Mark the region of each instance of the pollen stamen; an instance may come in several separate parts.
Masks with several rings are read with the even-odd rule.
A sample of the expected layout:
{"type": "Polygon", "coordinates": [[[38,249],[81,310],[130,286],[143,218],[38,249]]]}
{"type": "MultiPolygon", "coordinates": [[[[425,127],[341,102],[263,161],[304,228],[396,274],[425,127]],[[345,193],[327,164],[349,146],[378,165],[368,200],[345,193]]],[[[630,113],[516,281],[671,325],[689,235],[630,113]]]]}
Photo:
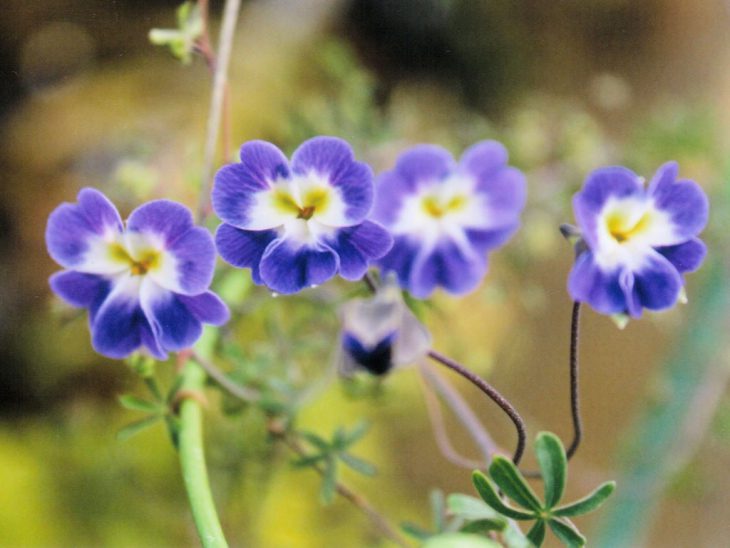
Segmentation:
{"type": "Polygon", "coordinates": [[[297,217],[299,219],[310,220],[316,210],[316,206],[305,206],[307,207],[300,208],[297,217]]]}

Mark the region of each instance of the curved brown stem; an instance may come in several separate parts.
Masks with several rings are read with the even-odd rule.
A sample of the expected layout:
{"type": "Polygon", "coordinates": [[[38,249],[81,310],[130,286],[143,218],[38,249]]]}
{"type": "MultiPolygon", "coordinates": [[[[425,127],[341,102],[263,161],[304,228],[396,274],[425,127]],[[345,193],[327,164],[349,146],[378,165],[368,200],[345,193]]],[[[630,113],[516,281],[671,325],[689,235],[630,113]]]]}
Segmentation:
{"type": "Polygon", "coordinates": [[[459,363],[433,350],[428,351],[429,358],[451,369],[463,377],[468,380],[478,388],[500,407],[509,417],[512,421],[516,429],[518,438],[517,443],[512,460],[515,465],[519,464],[525,449],[526,437],[526,432],[524,421],[511,404],[493,387],[483,379],[459,363]]]}
{"type": "Polygon", "coordinates": [[[573,439],[570,445],[566,451],[566,456],[568,460],[575,454],[580,444],[582,437],[582,422],[580,414],[579,383],[579,367],[578,352],[580,311],[581,303],[576,300],[573,304],[571,323],[570,346],[570,393],[571,411],[573,426],[573,439]]]}

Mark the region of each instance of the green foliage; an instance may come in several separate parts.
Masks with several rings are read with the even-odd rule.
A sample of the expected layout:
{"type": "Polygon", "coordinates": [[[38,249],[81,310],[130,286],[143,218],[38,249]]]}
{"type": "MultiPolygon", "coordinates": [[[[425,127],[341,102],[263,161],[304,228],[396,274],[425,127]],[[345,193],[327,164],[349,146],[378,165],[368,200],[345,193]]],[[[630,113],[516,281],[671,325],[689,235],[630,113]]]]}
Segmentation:
{"type": "Polygon", "coordinates": [[[370,146],[384,139],[388,133],[383,115],[376,105],[376,80],[360,63],[355,52],[347,43],[331,39],[322,42],[314,50],[309,77],[324,84],[316,95],[297,97],[297,103],[290,108],[288,125],[291,133],[287,138],[294,144],[314,136],[324,134],[335,134],[345,136],[355,144],[362,143],[370,146]]]}
{"type": "Polygon", "coordinates": [[[200,11],[196,3],[190,2],[186,2],[179,6],[176,12],[178,28],[174,29],[152,29],[149,33],[149,39],[152,44],[169,48],[172,55],[178,59],[184,64],[188,64],[192,61],[192,56],[196,42],[203,32],[203,22],[200,11]]]}
{"type": "Polygon", "coordinates": [[[567,460],[564,448],[558,437],[548,432],[543,432],[537,435],[536,453],[544,485],[544,503],[540,501],[516,466],[505,457],[495,456],[489,468],[490,479],[480,471],[473,472],[473,482],[483,501],[497,513],[512,519],[526,521],[536,520],[534,524],[527,534],[527,538],[535,546],[541,547],[548,527],[565,546],[574,547],[585,546],[586,539],[567,518],[587,513],[596,509],[608,498],[615,488],[615,482],[606,482],[584,498],[566,505],[558,506],[564,493],[567,476],[567,460]],[[518,504],[520,509],[508,505],[504,502],[498,490],[518,504]]]}
{"type": "Polygon", "coordinates": [[[502,546],[480,535],[495,533],[500,535],[504,544],[509,548],[529,548],[530,544],[518,529],[505,518],[482,500],[468,495],[460,494],[451,494],[444,499],[442,492],[438,490],[433,490],[430,497],[433,517],[430,529],[408,522],[401,524],[401,528],[405,533],[428,546],[444,548],[463,546],[502,546]]]}
{"type": "Polygon", "coordinates": [[[450,532],[431,537],[423,544],[423,548],[498,548],[502,545],[496,542],[479,535],[461,532],[450,532]]]}
{"type": "Polygon", "coordinates": [[[312,432],[302,431],[295,432],[295,435],[304,440],[315,449],[314,453],[302,455],[292,463],[298,467],[321,467],[323,481],[320,493],[320,499],[323,504],[330,504],[335,498],[339,469],[337,464],[341,463],[352,470],[366,476],[373,476],[376,472],[375,466],[368,462],[354,455],[349,451],[352,446],[362,439],[369,429],[369,423],[361,421],[348,431],[342,427],[336,428],[331,439],[327,440],[312,432]]]}
{"type": "Polygon", "coordinates": [[[116,435],[118,440],[125,441],[161,421],[165,421],[170,437],[175,445],[177,440],[177,418],[174,411],[175,398],[179,389],[179,376],[174,380],[167,394],[163,394],[155,378],[151,375],[154,370],[154,362],[145,357],[133,356],[129,361],[132,369],[138,372],[144,381],[152,399],[145,399],[129,394],[120,395],[118,399],[121,406],[128,410],[141,412],[147,415],[127,425],[118,431],[116,435]]]}

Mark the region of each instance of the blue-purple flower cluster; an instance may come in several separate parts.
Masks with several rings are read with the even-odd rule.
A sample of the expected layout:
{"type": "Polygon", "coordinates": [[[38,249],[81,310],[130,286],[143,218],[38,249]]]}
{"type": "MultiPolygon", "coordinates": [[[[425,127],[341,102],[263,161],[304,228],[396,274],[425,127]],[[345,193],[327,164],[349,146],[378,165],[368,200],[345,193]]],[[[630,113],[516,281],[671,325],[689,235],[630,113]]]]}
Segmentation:
{"type": "MultiPolygon", "coordinates": [[[[526,196],[525,175],[508,165],[506,148],[494,141],[483,141],[465,151],[458,163],[444,148],[422,144],[402,153],[394,168],[374,178],[370,167],[356,160],[348,143],[334,137],[319,137],[303,142],[289,161],[275,145],[261,141],[248,142],[241,147],[240,162],[223,167],[216,175],[212,195],[212,207],[222,222],[214,239],[205,228],[196,227],[189,211],[181,205],[161,199],[136,208],[124,224],[113,204],[97,190],[82,189],[75,204],[62,204],[51,214],[45,234],[49,253],[65,270],[50,277],[51,288],[71,305],[88,309],[94,349],[116,359],[142,348],[157,358],[192,345],[199,337],[204,323],[220,325],[228,320],[228,308],[210,289],[217,253],[232,266],[251,269],[253,281],[285,295],[321,284],[337,275],[350,281],[362,278],[370,266],[377,266],[417,298],[427,298],[438,286],[455,295],[475,290],[487,272],[487,254],[505,243],[517,231],[526,196]]],[[[569,277],[569,292],[574,300],[589,303],[601,313],[639,316],[643,308],[657,310],[671,307],[680,296],[684,273],[698,268],[705,254],[705,246],[697,237],[707,221],[708,202],[702,190],[692,181],[676,181],[677,165],[672,162],[661,167],[647,189],[636,174],[620,166],[594,171],[573,201],[584,247],[569,277]]],[[[393,356],[378,357],[379,344],[399,329],[392,329],[378,339],[363,342],[354,311],[346,317],[357,329],[347,330],[351,357],[365,367],[389,368],[393,356]],[[368,348],[358,353],[362,342],[368,348]]],[[[387,353],[396,347],[387,339],[387,353]]]]}

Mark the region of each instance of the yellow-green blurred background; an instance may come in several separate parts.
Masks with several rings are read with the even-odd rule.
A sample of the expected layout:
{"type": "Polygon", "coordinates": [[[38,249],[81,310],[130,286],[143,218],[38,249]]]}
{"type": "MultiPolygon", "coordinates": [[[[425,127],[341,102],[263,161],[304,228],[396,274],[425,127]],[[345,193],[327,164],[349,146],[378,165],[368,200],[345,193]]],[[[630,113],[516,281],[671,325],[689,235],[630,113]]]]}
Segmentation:
{"type": "MultiPolygon", "coordinates": [[[[571,219],[570,198],[590,169],[619,162],[648,177],[664,160],[679,160],[682,176],[697,180],[712,198],[708,262],[688,279],[689,304],[633,322],[623,331],[590,310],[584,314],[581,348],[585,442],[571,465],[569,497],[582,495],[601,481],[615,477],[626,495],[637,476],[658,489],[646,512],[622,512],[620,495],[604,511],[621,520],[639,516],[638,534],[624,546],[722,547],[730,536],[730,412],[727,313],[706,311],[726,298],[730,219],[727,196],[730,164],[730,3],[720,0],[400,0],[251,0],[243,2],[230,69],[231,121],[234,145],[256,138],[271,140],[289,152],[312,134],[334,134],[352,142],[358,156],[379,171],[388,168],[402,149],[419,142],[439,143],[457,154],[475,141],[494,137],[507,145],[513,163],[527,173],[529,200],[521,232],[492,258],[490,272],[479,290],[458,301],[439,294],[424,314],[439,349],[469,364],[511,399],[527,420],[531,437],[546,428],[566,438],[570,435],[567,366],[570,303],[564,286],[573,256],[556,227],[571,219]],[[637,434],[650,441],[669,425],[671,442],[656,465],[637,470],[637,434]],[[647,426],[644,420],[674,404],[683,412],[647,426]],[[683,357],[679,347],[704,349],[683,357]],[[683,367],[665,368],[678,355],[683,367]]],[[[150,27],[174,27],[176,2],[119,0],[31,0],[6,3],[0,13],[0,170],[0,546],[179,546],[196,544],[175,455],[161,425],[119,443],[114,433],[138,416],[117,405],[119,393],[145,394],[140,382],[123,364],[102,359],[90,349],[86,319],[50,296],[46,278],[57,269],[45,252],[43,234],[48,213],[87,184],[104,190],[126,214],[141,201],[162,196],[195,205],[211,82],[202,61],[186,67],[146,40],[150,27]]],[[[260,547],[387,546],[363,515],[341,499],[324,508],[318,502],[319,479],[312,471],[292,469],[285,449],[270,443],[255,412],[229,417],[218,412],[218,396],[211,390],[206,442],[215,496],[232,545],[260,547]]],[[[371,480],[346,473],[342,476],[394,522],[429,523],[429,491],[472,493],[468,472],[451,464],[437,451],[416,370],[409,369],[390,376],[375,395],[355,397],[335,380],[303,408],[299,424],[322,435],[366,417],[374,426],[355,452],[375,463],[380,473],[371,480]]],[[[249,289],[237,323],[226,334],[245,351],[314,378],[327,378],[338,328],[333,302],[349,291],[343,283],[290,299],[272,299],[264,289],[249,289]]],[[[515,438],[507,420],[468,386],[450,376],[502,446],[511,448],[515,438]]],[[[477,454],[456,422],[449,419],[450,435],[462,453],[477,454]]],[[[604,536],[599,518],[577,519],[584,533],[604,536]]],[[[214,37],[222,2],[211,2],[214,37]]],[[[161,374],[169,376],[173,364],[162,364],[161,374]]]]}

